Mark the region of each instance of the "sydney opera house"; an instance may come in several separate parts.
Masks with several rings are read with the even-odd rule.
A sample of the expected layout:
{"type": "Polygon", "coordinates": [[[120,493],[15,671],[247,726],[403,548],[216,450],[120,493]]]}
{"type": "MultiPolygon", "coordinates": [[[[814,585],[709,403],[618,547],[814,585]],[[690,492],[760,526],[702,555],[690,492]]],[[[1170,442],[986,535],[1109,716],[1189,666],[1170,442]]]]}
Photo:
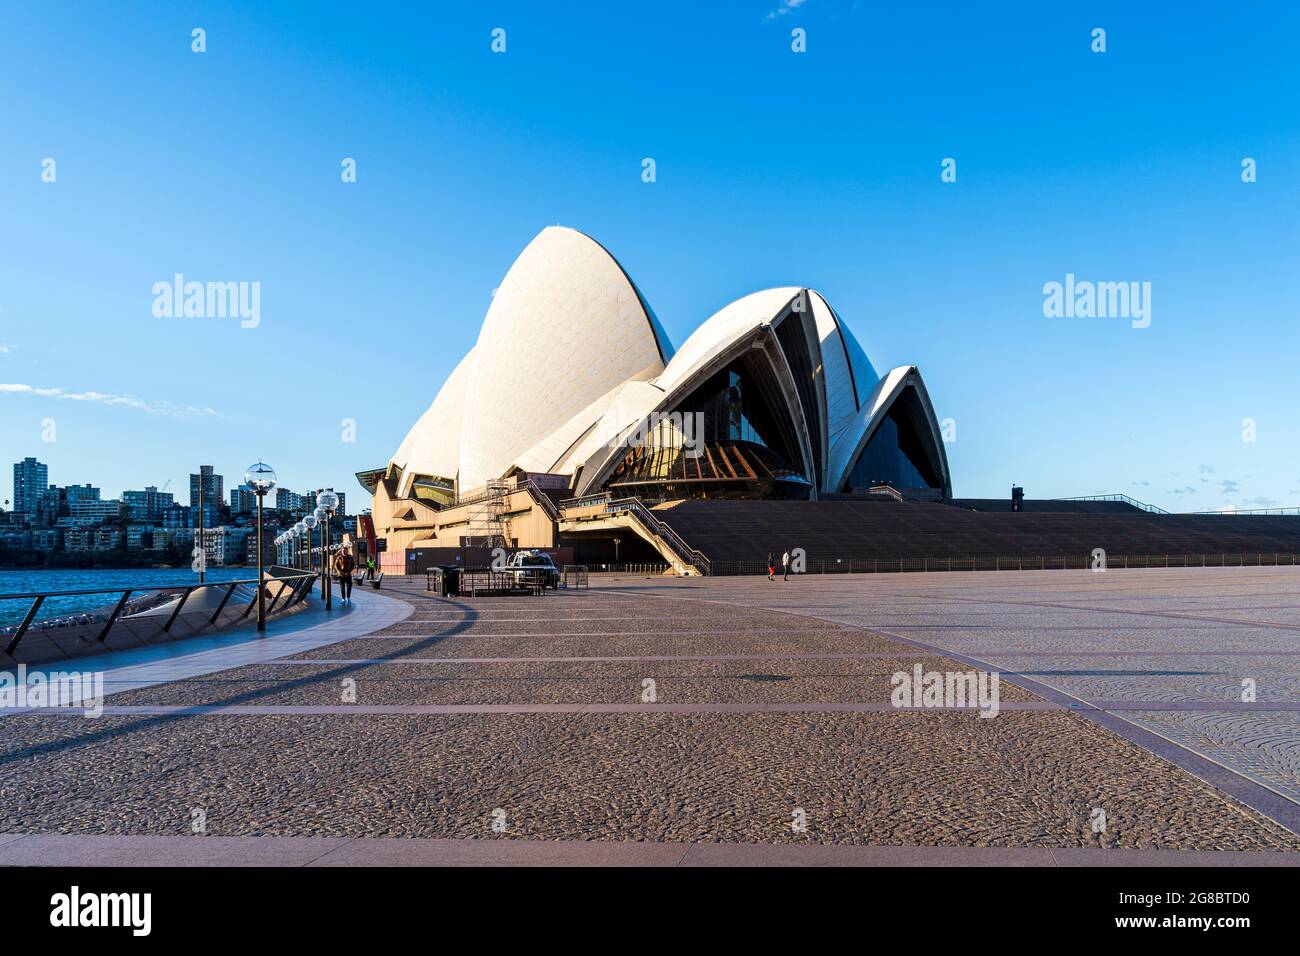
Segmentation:
{"type": "MultiPolygon", "coordinates": [[[[616,259],[595,240],[575,230],[556,226],[545,229],[522,251],[497,289],[475,345],[460,362],[384,468],[358,475],[374,496],[373,521],[389,552],[415,547],[458,548],[498,540],[521,547],[555,547],[566,533],[594,532],[591,515],[578,525],[582,504],[634,498],[646,507],[684,499],[815,499],[858,494],[882,484],[942,500],[952,494],[948,466],[936,417],[918,368],[907,364],[880,374],[831,305],[815,290],[786,286],[752,293],[715,312],[675,350],[647,301],[616,259]]],[[[602,512],[608,531],[620,518],[602,512]]],[[[622,516],[629,530],[638,531],[636,519],[622,516]]]]}
{"type": "Polygon", "coordinates": [[[1300,553],[1300,517],[1271,515],[1172,515],[1122,495],[1028,501],[1014,488],[1009,499],[954,499],[943,437],[918,367],[906,364],[880,374],[831,305],[815,290],[785,286],[752,293],[713,313],[675,350],[642,293],[611,254],[593,239],[569,228],[544,229],[516,259],[496,292],[478,337],[384,467],[357,474],[374,501],[365,536],[387,572],[408,573],[436,564],[482,565],[492,548],[547,548],[563,563],[651,563],[680,574],[748,573],[766,568],[766,554],[799,546],[825,572],[1085,567],[1099,548],[1124,567],[1283,562],[1300,553]]]}

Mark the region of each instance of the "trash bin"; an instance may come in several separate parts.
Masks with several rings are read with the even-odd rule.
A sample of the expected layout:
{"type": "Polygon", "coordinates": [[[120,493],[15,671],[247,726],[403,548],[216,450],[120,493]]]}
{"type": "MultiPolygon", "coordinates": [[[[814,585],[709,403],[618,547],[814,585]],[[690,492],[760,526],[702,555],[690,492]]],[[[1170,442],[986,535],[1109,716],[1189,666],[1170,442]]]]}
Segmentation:
{"type": "Polygon", "coordinates": [[[442,582],[442,595],[450,597],[459,595],[460,591],[460,567],[454,566],[438,566],[441,572],[442,582]]]}

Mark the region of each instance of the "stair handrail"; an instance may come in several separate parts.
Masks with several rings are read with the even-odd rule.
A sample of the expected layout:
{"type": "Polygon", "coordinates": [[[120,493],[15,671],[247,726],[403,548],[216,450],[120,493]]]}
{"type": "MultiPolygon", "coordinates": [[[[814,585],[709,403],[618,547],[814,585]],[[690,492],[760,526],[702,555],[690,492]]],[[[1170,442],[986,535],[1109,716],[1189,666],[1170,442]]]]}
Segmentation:
{"type": "Polygon", "coordinates": [[[693,566],[706,576],[711,574],[711,560],[699,550],[692,547],[670,526],[654,515],[639,498],[633,496],[622,499],[610,499],[606,504],[606,512],[625,511],[639,520],[649,531],[667,542],[680,558],[693,566]]]}
{"type": "Polygon", "coordinates": [[[1172,513],[1164,509],[1138,500],[1124,494],[1109,494],[1107,495],[1079,496],[1051,499],[1061,501],[1121,501],[1148,513],[1168,515],[1172,513]]]}
{"type": "Polygon", "coordinates": [[[665,541],[672,548],[679,558],[706,575],[711,574],[711,560],[698,549],[692,547],[668,524],[655,516],[637,496],[617,499],[606,491],[559,501],[559,509],[561,513],[575,508],[602,505],[605,513],[626,512],[638,519],[646,530],[665,541]]]}

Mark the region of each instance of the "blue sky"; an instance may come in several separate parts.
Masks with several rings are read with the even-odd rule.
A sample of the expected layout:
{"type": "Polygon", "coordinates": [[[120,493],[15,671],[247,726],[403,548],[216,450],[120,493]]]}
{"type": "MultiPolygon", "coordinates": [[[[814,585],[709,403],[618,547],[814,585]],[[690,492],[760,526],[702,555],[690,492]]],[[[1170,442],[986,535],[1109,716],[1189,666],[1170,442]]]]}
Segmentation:
{"type": "Polygon", "coordinates": [[[1002,496],[1017,481],[1031,497],[1122,492],[1175,510],[1299,505],[1300,289],[1294,279],[1300,227],[1300,80],[1292,50],[1300,16],[1289,4],[907,4],[771,0],[729,3],[392,5],[60,3],[0,7],[4,147],[0,160],[0,498],[11,497],[8,462],[36,454],[58,484],[89,481],[110,494],[169,480],[184,500],[187,474],[203,461],[232,478],[261,456],[295,489],[331,484],[359,500],[353,471],[383,465],[475,337],[493,290],[518,252],[544,226],[560,222],[592,234],[622,261],[677,344],[715,310],[747,292],[783,283],[814,286],[834,304],[878,368],[919,363],[940,416],[957,421],[949,455],[957,495],[1002,496]],[[194,280],[261,282],[261,325],[245,329],[235,320],[155,317],[151,287],[179,272],[194,280]],[[1151,282],[1151,326],[1140,330],[1123,318],[1045,318],[1042,285],[1070,274],[1087,280],[1151,282]],[[356,158],[358,182],[340,182],[342,158],[356,158]],[[1242,158],[1257,160],[1258,182],[1241,182],[1242,158]],[[206,29],[207,53],[191,52],[192,28],[206,29]],[[957,182],[941,183],[941,160],[957,160],[957,182]],[[642,158],[656,159],[657,182],[641,182],[642,158]],[[792,29],[806,30],[807,53],[791,52],[792,29]],[[1093,28],[1106,29],[1106,53],[1091,52],[1093,28]],[[490,52],[495,27],[506,29],[506,53],[490,52]],[[41,182],[43,159],[56,160],[56,182],[41,182]],[[342,441],[344,418],[356,421],[356,442],[342,441]],[[1255,441],[1242,441],[1244,419],[1255,421],[1255,441]]]}

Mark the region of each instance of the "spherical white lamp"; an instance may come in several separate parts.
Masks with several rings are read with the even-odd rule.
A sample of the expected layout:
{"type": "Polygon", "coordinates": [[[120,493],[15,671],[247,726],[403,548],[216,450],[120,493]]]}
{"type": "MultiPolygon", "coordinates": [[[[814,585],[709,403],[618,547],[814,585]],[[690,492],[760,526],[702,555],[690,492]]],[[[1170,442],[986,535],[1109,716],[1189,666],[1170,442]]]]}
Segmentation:
{"type": "Polygon", "coordinates": [[[263,496],[275,488],[276,484],[276,476],[274,471],[270,466],[259,460],[247,469],[244,476],[244,481],[258,496],[263,496]]]}
{"type": "Polygon", "coordinates": [[[265,631],[265,586],[263,578],[263,503],[265,496],[276,486],[276,474],[270,466],[260,460],[247,468],[244,477],[245,485],[251,488],[257,497],[257,566],[258,570],[257,601],[258,612],[256,629],[260,632],[265,631]]]}

